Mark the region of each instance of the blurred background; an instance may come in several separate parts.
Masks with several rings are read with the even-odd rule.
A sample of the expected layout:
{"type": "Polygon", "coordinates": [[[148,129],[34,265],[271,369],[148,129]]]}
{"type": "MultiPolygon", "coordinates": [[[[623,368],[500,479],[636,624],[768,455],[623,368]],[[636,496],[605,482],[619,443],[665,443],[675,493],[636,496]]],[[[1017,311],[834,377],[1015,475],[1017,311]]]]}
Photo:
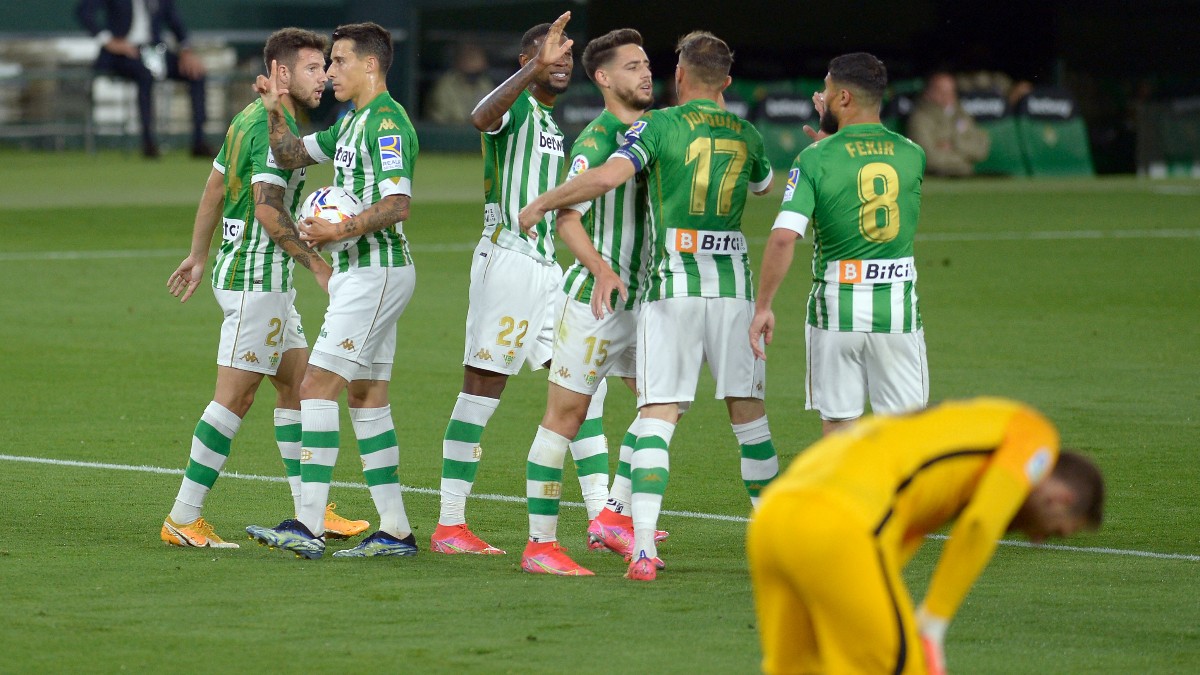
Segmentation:
{"type": "MultiPolygon", "coordinates": [[[[958,101],[940,107],[964,113],[988,137],[981,156],[967,157],[968,173],[1011,175],[1081,175],[1121,173],[1161,177],[1200,176],[1200,54],[1191,35],[1200,6],[1196,0],[966,2],[955,0],[848,0],[837,3],[593,0],[561,1],[485,0],[176,0],[178,12],[206,72],[203,134],[215,149],[231,117],[253,98],[248,83],[262,70],[261,47],[270,31],[288,24],[328,32],[341,23],[372,20],[392,30],[397,54],[389,76],[390,90],[416,121],[423,151],[476,151],[480,141],[463,116],[480,96],[515,71],[518,39],[527,28],[569,10],[574,13],[568,29],[578,56],[587,40],[617,27],[633,26],[643,32],[663,103],[669,103],[675,40],[692,29],[713,30],[736,50],[730,106],[762,128],[775,164],[786,166],[807,141],[800,126],[813,123],[811,93],[820,87],[829,58],[850,51],[871,51],[886,62],[893,86],[884,109],[886,123],[906,133],[932,73],[952,74],[958,101]]],[[[55,149],[140,148],[136,85],[93,68],[100,45],[76,15],[77,0],[7,3],[0,33],[0,147],[55,149]]],[[[164,150],[186,148],[193,138],[192,100],[186,84],[165,78],[153,84],[153,124],[164,150]]],[[[570,137],[599,112],[600,99],[578,66],[573,89],[560,99],[557,117],[570,137]]],[[[341,112],[330,96],[304,123],[309,130],[327,125],[341,112]]]]}

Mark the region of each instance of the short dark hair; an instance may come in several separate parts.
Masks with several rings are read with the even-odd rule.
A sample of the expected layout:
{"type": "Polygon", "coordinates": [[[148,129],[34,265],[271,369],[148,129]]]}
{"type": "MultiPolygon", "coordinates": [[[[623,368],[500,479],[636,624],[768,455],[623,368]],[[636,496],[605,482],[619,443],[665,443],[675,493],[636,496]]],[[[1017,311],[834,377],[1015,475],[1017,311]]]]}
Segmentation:
{"type": "Polygon", "coordinates": [[[887,71],[882,61],[870,54],[863,52],[841,55],[830,61],[828,72],[831,79],[835,82],[855,89],[865,105],[880,105],[887,86],[887,71]]]}
{"type": "Polygon", "coordinates": [[[358,57],[373,56],[378,60],[382,73],[386,74],[392,62],[393,56],[393,44],[391,34],[381,26],[372,22],[348,24],[337,27],[331,36],[334,42],[344,39],[352,40],[354,44],[354,52],[358,57]]]}
{"type": "Polygon", "coordinates": [[[325,53],[328,48],[328,40],[323,36],[311,31],[292,27],[277,30],[269,36],[266,42],[263,54],[265,66],[269,69],[272,61],[281,63],[290,69],[294,67],[300,51],[304,49],[313,49],[325,53]]]}
{"type": "Polygon", "coordinates": [[[1103,508],[1105,492],[1104,479],[1097,465],[1081,453],[1070,450],[1062,450],[1050,476],[1068,485],[1077,497],[1072,511],[1077,515],[1083,516],[1091,529],[1098,529],[1103,520],[1103,508]]]}
{"type": "Polygon", "coordinates": [[[582,57],[582,62],[586,73],[590,79],[595,80],[595,72],[606,64],[615,54],[616,49],[622,46],[631,44],[639,46],[643,45],[642,35],[636,30],[631,28],[620,28],[612,31],[590,41],[585,48],[582,57]]]}
{"type": "Polygon", "coordinates": [[[712,86],[722,86],[729,74],[733,61],[733,52],[724,41],[707,31],[694,31],[680,38],[675,49],[679,56],[679,61],[689,67],[692,73],[703,83],[712,86]]]}

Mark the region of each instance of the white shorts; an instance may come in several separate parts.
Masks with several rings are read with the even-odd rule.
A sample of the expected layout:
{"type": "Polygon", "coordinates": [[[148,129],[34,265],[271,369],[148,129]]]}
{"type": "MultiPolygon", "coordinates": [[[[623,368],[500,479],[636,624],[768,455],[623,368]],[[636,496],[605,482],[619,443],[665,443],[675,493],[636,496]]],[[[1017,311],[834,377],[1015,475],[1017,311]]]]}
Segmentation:
{"type": "Polygon", "coordinates": [[[653,301],[642,305],[639,318],[636,360],[639,407],[654,403],[693,402],[702,364],[706,361],[716,382],[715,398],[765,398],[765,362],[756,359],[749,345],[749,328],[754,309],[753,302],[745,299],[684,297],[653,301]]]}
{"type": "Polygon", "coordinates": [[[295,291],[282,292],[234,291],[213,288],[214,294],[224,315],[217,358],[218,365],[272,376],[276,374],[282,355],[289,350],[308,347],[300,317],[294,306],[295,291]]]}
{"type": "Polygon", "coordinates": [[[567,300],[558,318],[549,381],[572,391],[590,396],[595,394],[601,382],[607,375],[635,378],[635,357],[638,310],[618,309],[599,320],[594,317],[589,303],[567,300]]]}
{"type": "Polygon", "coordinates": [[[321,331],[313,347],[308,363],[337,374],[349,381],[362,380],[389,380],[395,353],[397,322],[411,298],[415,289],[416,273],[412,265],[401,267],[352,267],[348,271],[335,273],[329,281],[330,299],[321,331]]]}
{"type": "Polygon", "coordinates": [[[544,264],[525,254],[498,246],[484,237],[476,247],[472,263],[463,365],[506,375],[515,375],[527,361],[531,370],[539,369],[552,358],[555,321],[561,303],[565,302],[565,294],[562,290],[562,270],[556,263],[544,264]]]}
{"type": "Polygon", "coordinates": [[[830,331],[806,325],[806,409],[818,410],[824,420],[848,420],[862,416],[868,395],[872,411],[877,414],[900,414],[927,407],[929,395],[928,374],[923,329],[909,333],[882,333],[830,331]]]}

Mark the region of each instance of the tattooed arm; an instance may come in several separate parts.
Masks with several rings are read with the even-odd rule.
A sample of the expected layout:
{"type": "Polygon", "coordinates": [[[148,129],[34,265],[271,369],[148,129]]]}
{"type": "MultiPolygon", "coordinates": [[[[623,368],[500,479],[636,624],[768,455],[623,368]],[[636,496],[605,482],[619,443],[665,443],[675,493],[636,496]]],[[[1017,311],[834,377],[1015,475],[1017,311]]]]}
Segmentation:
{"type": "Polygon", "coordinates": [[[283,204],[284,188],[264,182],[253,183],[255,202],[255,216],[272,240],[282,248],[293,260],[312,271],[322,289],[328,291],[328,282],[332,272],[330,265],[305,242],[301,239],[299,231],[283,204]]]}
{"type": "Polygon", "coordinates": [[[300,236],[303,241],[313,246],[320,246],[330,242],[361,236],[387,228],[408,218],[411,198],[407,195],[395,194],[385,197],[369,207],[357,216],[337,223],[332,223],[320,218],[307,218],[300,236]]]}
{"type": "Polygon", "coordinates": [[[295,169],[319,163],[310,156],[301,139],[292,133],[286,123],[281,109],[271,109],[269,113],[269,132],[271,149],[277,164],[284,169],[295,169]]]}
{"type": "Polygon", "coordinates": [[[254,89],[259,95],[268,113],[270,143],[276,164],[285,169],[295,169],[318,163],[308,153],[301,139],[292,134],[285,121],[280,97],[288,93],[286,89],[279,89],[277,77],[279,67],[277,61],[272,60],[269,77],[260,75],[256,78],[254,89]]]}
{"type": "Polygon", "coordinates": [[[570,17],[570,12],[566,12],[556,20],[534,54],[520,54],[521,68],[481,100],[471,113],[471,121],[477,129],[483,132],[495,131],[500,128],[503,116],[512,106],[519,96],[534,80],[539,73],[558,61],[569,52],[573,44],[572,40],[563,41],[563,30],[570,17]]]}

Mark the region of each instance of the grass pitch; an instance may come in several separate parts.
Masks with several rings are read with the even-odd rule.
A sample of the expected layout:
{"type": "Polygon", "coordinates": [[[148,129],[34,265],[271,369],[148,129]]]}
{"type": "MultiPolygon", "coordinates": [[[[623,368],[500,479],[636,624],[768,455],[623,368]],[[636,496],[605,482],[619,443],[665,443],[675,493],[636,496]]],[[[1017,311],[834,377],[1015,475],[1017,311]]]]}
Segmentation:
{"type": "MultiPolygon", "coordinates": [[[[436,519],[441,437],[459,387],[470,252],[480,231],[481,168],[477,157],[421,157],[408,233],[418,269],[418,290],[401,323],[392,398],[407,506],[423,551],[416,559],[305,562],[246,543],[240,551],[182,550],[161,545],[157,531],[173,500],[196,420],[212,395],[219,310],[205,289],[183,306],[165,292],[165,279],[186,254],[194,209],[210,165],[176,156],[152,163],[125,155],[34,154],[3,152],[5,208],[0,212],[0,342],[3,346],[0,458],[0,671],[397,670],[407,672],[611,672],[754,672],[760,659],[742,540],[749,507],[738,473],[737,447],[707,377],[673,444],[671,488],[662,525],[673,533],[662,549],[669,566],[654,585],[626,583],[620,559],[583,550],[583,509],[564,506],[559,534],[597,578],[563,579],[522,575],[517,566],[525,537],[524,458],[545,404],[544,373],[514,377],[486,434],[476,494],[496,496],[467,502],[471,526],[510,555],[486,558],[434,556],[426,548],[436,519]]],[[[1195,227],[1200,184],[1101,179],[927,182],[917,255],[934,399],[990,394],[1026,399],[1058,422],[1065,443],[1095,456],[1109,477],[1106,527],[1055,550],[1002,545],[952,625],[947,644],[948,665],[956,672],[1187,672],[1200,663],[1200,504],[1193,495],[1200,479],[1194,448],[1200,400],[1200,238],[1195,227]]],[[[221,534],[235,541],[245,524],[273,524],[288,515],[290,504],[271,430],[272,390],[264,385],[204,512],[221,534]]],[[[817,418],[803,409],[803,312],[810,248],[803,244],[776,307],[780,325],[770,356],[769,416],[784,464],[819,436],[817,418]]],[[[350,434],[345,434],[334,497],[344,515],[376,519],[350,434]]],[[[779,202],[777,194],[750,202],[744,221],[755,262],[779,202]]],[[[605,425],[613,449],[633,413],[631,394],[613,386],[605,425]]],[[[326,300],[302,271],[298,302],[311,336],[319,326],[326,300]]],[[[934,539],[905,574],[917,599],[941,548],[934,539]]],[[[329,182],[328,170],[310,173],[309,187],[329,182]]],[[[579,499],[568,469],[564,498],[579,499]]]]}

